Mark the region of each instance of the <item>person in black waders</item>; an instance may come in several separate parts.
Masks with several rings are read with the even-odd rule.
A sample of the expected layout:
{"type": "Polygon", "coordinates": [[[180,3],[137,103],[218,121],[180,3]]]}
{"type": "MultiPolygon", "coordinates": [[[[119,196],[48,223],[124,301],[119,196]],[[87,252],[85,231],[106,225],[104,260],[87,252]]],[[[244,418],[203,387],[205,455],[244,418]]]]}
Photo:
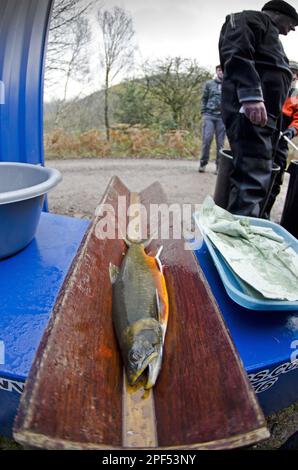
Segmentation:
{"type": "Polygon", "coordinates": [[[262,206],[269,192],[274,155],[273,151],[279,138],[281,110],[288,94],[292,79],[289,63],[279,39],[279,34],[286,35],[298,25],[298,15],[295,9],[285,1],[273,0],[265,4],[261,11],[244,11],[228,15],[220,33],[219,45],[220,61],[224,73],[222,89],[222,115],[233,156],[233,168],[230,178],[230,190],[227,210],[235,214],[257,217],[261,216],[262,206]]]}
{"type": "Polygon", "coordinates": [[[289,65],[293,75],[292,83],[288,97],[287,97],[282,109],[281,135],[276,146],[274,157],[274,163],[280,167],[280,171],[276,176],[275,180],[266,204],[264,208],[264,213],[263,217],[269,219],[271,210],[280,191],[287,165],[288,149],[288,141],[283,137],[285,137],[291,140],[298,135],[298,89],[295,87],[298,79],[298,62],[290,61],[289,65]]]}

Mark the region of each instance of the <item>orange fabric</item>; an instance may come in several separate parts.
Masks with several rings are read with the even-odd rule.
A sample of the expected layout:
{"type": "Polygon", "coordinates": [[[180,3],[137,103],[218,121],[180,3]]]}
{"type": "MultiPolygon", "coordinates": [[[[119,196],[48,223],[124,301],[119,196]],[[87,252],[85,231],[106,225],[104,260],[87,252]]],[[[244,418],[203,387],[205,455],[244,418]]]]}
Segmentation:
{"type": "Polygon", "coordinates": [[[287,116],[293,119],[288,127],[294,127],[298,134],[298,90],[295,90],[295,91],[292,95],[287,98],[283,106],[282,112],[287,116]]]}

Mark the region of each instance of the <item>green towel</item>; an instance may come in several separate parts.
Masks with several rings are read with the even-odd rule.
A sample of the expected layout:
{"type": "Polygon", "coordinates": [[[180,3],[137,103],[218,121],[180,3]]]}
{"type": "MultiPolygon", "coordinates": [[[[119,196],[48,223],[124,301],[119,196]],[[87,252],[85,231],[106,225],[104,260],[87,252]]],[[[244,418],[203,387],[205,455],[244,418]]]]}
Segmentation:
{"type": "Polygon", "coordinates": [[[276,233],[271,228],[259,227],[252,225],[249,218],[238,219],[227,211],[215,205],[214,201],[208,196],[202,205],[199,215],[199,221],[205,233],[222,255],[235,274],[265,297],[269,299],[294,301],[298,300],[298,256],[292,247],[287,244],[283,238],[276,233]]]}

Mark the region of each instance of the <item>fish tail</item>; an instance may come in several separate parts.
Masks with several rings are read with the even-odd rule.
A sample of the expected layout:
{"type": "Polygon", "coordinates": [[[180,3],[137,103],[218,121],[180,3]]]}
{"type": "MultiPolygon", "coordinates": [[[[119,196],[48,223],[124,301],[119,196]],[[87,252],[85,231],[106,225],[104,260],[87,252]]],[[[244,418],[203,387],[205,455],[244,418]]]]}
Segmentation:
{"type": "Polygon", "coordinates": [[[132,244],[143,245],[145,249],[152,241],[154,237],[155,236],[148,238],[143,238],[139,239],[135,238],[135,239],[129,236],[127,232],[126,235],[122,232],[121,227],[118,228],[118,229],[121,235],[121,237],[128,247],[130,247],[132,244]]]}

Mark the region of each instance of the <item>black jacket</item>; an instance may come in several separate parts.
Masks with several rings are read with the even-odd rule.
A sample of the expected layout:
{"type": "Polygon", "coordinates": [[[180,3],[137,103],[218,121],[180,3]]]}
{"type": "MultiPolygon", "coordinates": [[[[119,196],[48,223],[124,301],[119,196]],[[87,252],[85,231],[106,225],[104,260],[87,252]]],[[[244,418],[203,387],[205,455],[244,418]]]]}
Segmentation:
{"type": "Polygon", "coordinates": [[[220,33],[219,46],[220,60],[224,75],[222,95],[223,114],[238,111],[244,101],[264,101],[268,114],[277,117],[280,113],[291,83],[292,75],[283,47],[279,39],[279,32],[275,24],[267,14],[259,11],[245,11],[228,15],[220,33]]]}

